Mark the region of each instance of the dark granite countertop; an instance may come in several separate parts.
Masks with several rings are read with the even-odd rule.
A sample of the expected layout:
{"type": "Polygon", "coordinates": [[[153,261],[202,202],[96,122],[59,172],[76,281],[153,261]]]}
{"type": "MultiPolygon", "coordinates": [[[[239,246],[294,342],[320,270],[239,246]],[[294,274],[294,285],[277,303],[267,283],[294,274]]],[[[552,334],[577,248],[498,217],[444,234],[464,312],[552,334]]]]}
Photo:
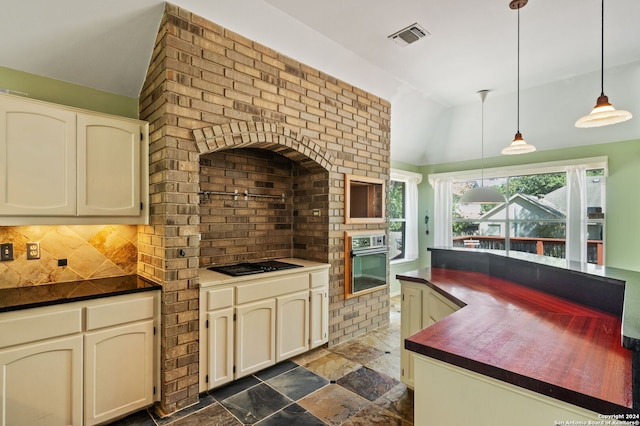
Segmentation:
{"type": "Polygon", "coordinates": [[[458,311],[406,339],[404,344],[406,349],[576,405],[601,413],[615,413],[632,412],[632,353],[620,345],[620,316],[566,300],[514,282],[478,272],[438,268],[431,268],[399,274],[397,278],[427,285],[463,307],[458,311]]]}
{"type": "Polygon", "coordinates": [[[125,294],[157,290],[161,289],[161,285],[136,275],[114,277],[47,284],[42,285],[4,289],[0,289],[0,312],[5,312],[86,300],[125,294]]]}

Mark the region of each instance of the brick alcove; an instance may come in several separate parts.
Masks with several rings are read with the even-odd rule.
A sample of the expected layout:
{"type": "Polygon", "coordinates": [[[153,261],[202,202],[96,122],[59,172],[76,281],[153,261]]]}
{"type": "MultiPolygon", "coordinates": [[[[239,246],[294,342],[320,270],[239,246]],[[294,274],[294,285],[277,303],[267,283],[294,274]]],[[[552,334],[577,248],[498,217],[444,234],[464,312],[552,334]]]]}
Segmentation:
{"type": "Polygon", "coordinates": [[[291,127],[277,123],[234,122],[193,131],[200,156],[200,267],[272,258],[294,257],[328,263],[328,245],[329,178],[333,165],[332,156],[310,139],[291,127]],[[244,191],[275,197],[282,193],[282,198],[261,199],[242,195],[244,191]],[[234,197],[220,194],[239,188],[239,195],[234,197]],[[209,191],[219,195],[208,196],[209,191]]]}

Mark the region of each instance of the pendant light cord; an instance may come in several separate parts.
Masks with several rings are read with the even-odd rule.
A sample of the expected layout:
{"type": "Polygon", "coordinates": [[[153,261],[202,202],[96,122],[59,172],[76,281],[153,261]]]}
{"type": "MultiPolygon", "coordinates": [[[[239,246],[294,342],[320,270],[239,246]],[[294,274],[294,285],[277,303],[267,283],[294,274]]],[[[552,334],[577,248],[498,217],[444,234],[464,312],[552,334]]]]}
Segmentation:
{"type": "Polygon", "coordinates": [[[484,99],[482,99],[481,114],[481,187],[485,186],[484,185],[484,99]]]}
{"type": "Polygon", "coordinates": [[[602,0],[601,5],[601,96],[604,96],[604,0],[602,0]]]}
{"type": "Polygon", "coordinates": [[[520,107],[520,7],[518,7],[517,12],[517,132],[520,133],[519,127],[520,107]]]}

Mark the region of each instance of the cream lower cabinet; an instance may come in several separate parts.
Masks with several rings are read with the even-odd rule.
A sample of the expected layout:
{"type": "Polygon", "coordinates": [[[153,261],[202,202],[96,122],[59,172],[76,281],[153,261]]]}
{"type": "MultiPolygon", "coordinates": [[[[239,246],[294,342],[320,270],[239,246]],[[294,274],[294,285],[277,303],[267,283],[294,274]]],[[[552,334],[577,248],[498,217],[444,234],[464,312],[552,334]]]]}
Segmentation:
{"type": "Polygon", "coordinates": [[[401,282],[401,376],[401,380],[408,386],[414,388],[414,366],[410,351],[404,349],[404,339],[424,328],[423,324],[422,301],[422,289],[416,288],[411,284],[401,282]]]}
{"type": "Polygon", "coordinates": [[[205,391],[271,366],[327,342],[328,326],[328,270],[282,275],[278,277],[253,279],[241,283],[215,287],[202,288],[200,298],[200,316],[201,320],[200,337],[200,392],[205,391]]]}
{"type": "Polygon", "coordinates": [[[236,344],[235,348],[236,362],[236,376],[241,377],[275,364],[276,360],[276,299],[270,299],[246,304],[236,307],[236,344]]]}
{"type": "Polygon", "coordinates": [[[309,349],[309,299],[310,301],[309,290],[300,292],[276,298],[277,314],[276,326],[277,332],[276,363],[305,352],[309,349]]]}
{"type": "Polygon", "coordinates": [[[213,290],[201,290],[200,303],[201,322],[200,333],[200,384],[202,389],[205,383],[210,387],[216,387],[234,380],[234,336],[235,330],[234,313],[234,287],[226,287],[213,290]]]}
{"type": "Polygon", "coordinates": [[[154,384],[158,378],[158,344],[154,331],[159,311],[159,292],[145,292],[4,313],[0,313],[0,425],[90,425],[106,422],[152,404],[160,396],[154,394],[154,384]]]}
{"type": "Polygon", "coordinates": [[[457,311],[460,307],[425,284],[416,283],[401,280],[401,380],[408,386],[413,389],[415,382],[415,371],[414,360],[410,351],[404,349],[404,340],[408,337],[433,324],[448,315],[457,311]]]}
{"type": "Polygon", "coordinates": [[[153,388],[154,384],[154,320],[149,320],[136,323],[109,328],[99,331],[85,334],[85,362],[84,366],[85,384],[85,426],[97,424],[153,404],[154,398],[153,388]]]}
{"type": "Polygon", "coordinates": [[[310,331],[310,349],[320,346],[328,342],[328,320],[329,310],[328,287],[328,275],[327,271],[319,271],[310,273],[311,284],[310,295],[310,319],[309,323],[310,331]]]}
{"type": "Polygon", "coordinates": [[[88,426],[104,422],[153,404],[154,399],[154,373],[157,361],[154,356],[156,342],[154,330],[158,305],[158,296],[151,292],[114,297],[85,307],[84,367],[85,407],[85,425],[88,426]]]}
{"type": "Polygon", "coordinates": [[[82,352],[83,340],[81,335],[72,337],[60,338],[0,351],[0,422],[1,426],[26,425],[82,425],[82,395],[83,391],[82,374],[82,352]]]}
{"type": "Polygon", "coordinates": [[[328,341],[328,290],[325,288],[315,288],[310,290],[310,349],[315,348],[322,345],[328,341]]]}
{"type": "Polygon", "coordinates": [[[234,308],[227,308],[214,311],[206,314],[206,329],[208,337],[209,349],[207,352],[201,351],[208,355],[205,365],[209,368],[201,368],[201,373],[208,375],[205,379],[212,388],[224,384],[233,380],[234,374],[234,308]]]}

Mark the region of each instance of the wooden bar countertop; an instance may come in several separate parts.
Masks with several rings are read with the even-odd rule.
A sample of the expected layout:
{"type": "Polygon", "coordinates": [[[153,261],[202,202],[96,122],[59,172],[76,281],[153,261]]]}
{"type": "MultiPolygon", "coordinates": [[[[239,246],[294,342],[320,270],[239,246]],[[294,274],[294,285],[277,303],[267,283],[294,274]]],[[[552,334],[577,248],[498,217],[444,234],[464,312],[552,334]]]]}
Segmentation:
{"type": "Polygon", "coordinates": [[[461,309],[406,339],[404,344],[406,349],[603,414],[635,413],[632,408],[632,352],[621,346],[621,320],[618,316],[585,306],[518,284],[481,273],[439,268],[430,268],[399,274],[398,279],[424,283],[459,305],[461,309]]]}

